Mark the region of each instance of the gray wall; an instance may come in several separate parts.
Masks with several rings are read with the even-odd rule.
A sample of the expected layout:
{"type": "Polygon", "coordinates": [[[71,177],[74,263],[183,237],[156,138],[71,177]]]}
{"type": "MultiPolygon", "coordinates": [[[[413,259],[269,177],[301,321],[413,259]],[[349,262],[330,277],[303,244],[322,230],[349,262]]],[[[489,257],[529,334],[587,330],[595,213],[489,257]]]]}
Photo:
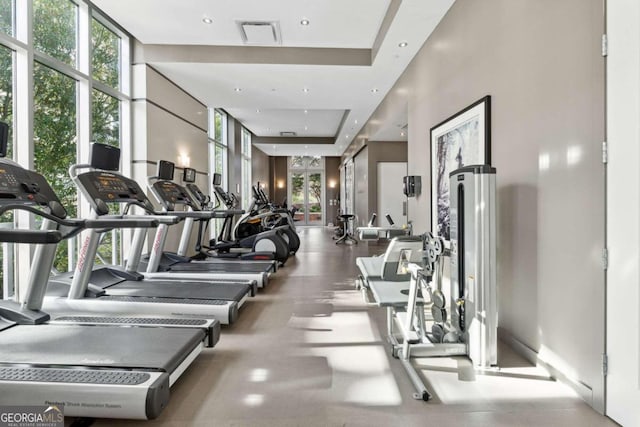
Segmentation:
{"type": "MultiPolygon", "coordinates": [[[[196,183],[203,189],[209,189],[208,169],[207,110],[205,106],[146,64],[138,64],[133,66],[133,131],[132,172],[133,176],[143,188],[147,188],[146,177],[156,173],[156,163],[160,160],[169,160],[181,166],[181,156],[186,155],[190,160],[190,166],[198,171],[196,183]]],[[[166,249],[176,251],[183,225],[179,224],[170,228],[166,249]]],[[[176,169],[176,179],[179,183],[182,170],[176,169]]],[[[149,197],[155,203],[153,196],[148,193],[149,197]]],[[[195,246],[195,236],[192,241],[195,246]]],[[[153,229],[149,234],[153,236],[153,229]]]]}
{"type": "Polygon", "coordinates": [[[273,195],[273,199],[276,203],[281,204],[287,196],[288,179],[287,176],[287,157],[281,156],[274,157],[270,157],[270,180],[271,186],[274,190],[273,195]],[[279,187],[280,183],[284,186],[279,187]]]}
{"type": "MultiPolygon", "coordinates": [[[[384,161],[393,162],[407,162],[407,142],[368,141],[366,145],[354,158],[355,198],[355,202],[356,226],[363,226],[367,224],[371,215],[377,210],[377,164],[384,161]]],[[[399,180],[398,187],[398,191],[402,191],[402,184],[399,180]]]]}
{"type": "Polygon", "coordinates": [[[252,184],[260,183],[261,186],[264,185],[264,189],[268,196],[273,198],[273,188],[270,183],[269,176],[269,156],[256,147],[252,145],[252,184]]]}
{"type": "Polygon", "coordinates": [[[241,134],[242,128],[241,123],[237,121],[232,117],[228,115],[228,122],[227,126],[228,136],[228,191],[239,194],[238,195],[242,201],[241,194],[242,173],[241,164],[241,134]]]}
{"type": "Polygon", "coordinates": [[[365,147],[354,157],[354,212],[356,216],[355,225],[359,226],[363,226],[367,224],[369,216],[369,154],[368,156],[369,147],[365,147]]]}
{"type": "MultiPolygon", "coordinates": [[[[365,219],[367,223],[373,212],[377,211],[378,205],[377,194],[378,196],[378,187],[377,164],[380,162],[407,162],[407,143],[401,141],[395,142],[388,142],[370,141],[368,144],[369,167],[368,172],[369,177],[368,184],[369,189],[368,194],[368,213],[365,219]]],[[[399,178],[397,187],[398,192],[402,192],[402,182],[399,178]]],[[[382,212],[377,212],[379,216],[379,221],[382,221],[382,212]]]]}
{"type": "Polygon", "coordinates": [[[330,205],[330,200],[337,200],[340,196],[340,170],[339,172],[340,161],[340,157],[325,157],[325,206],[326,211],[325,224],[331,223],[336,224],[336,217],[338,213],[339,206],[338,204],[330,205]],[[334,188],[330,188],[330,182],[335,184],[334,188]]]}
{"type": "Polygon", "coordinates": [[[600,48],[604,19],[602,2],[598,0],[527,1],[519,0],[457,0],[363,129],[362,134],[375,134],[380,125],[390,119],[387,112],[408,105],[408,173],[423,176],[423,192],[418,198],[409,198],[409,212],[418,233],[430,229],[429,152],[431,127],[487,94],[492,95],[492,158],[498,172],[498,249],[499,317],[502,336],[541,362],[551,365],[559,376],[566,378],[597,410],[602,410],[604,385],[600,361],[604,348],[604,277],[601,260],[604,243],[604,183],[600,144],[604,139],[604,63],[600,48]]]}

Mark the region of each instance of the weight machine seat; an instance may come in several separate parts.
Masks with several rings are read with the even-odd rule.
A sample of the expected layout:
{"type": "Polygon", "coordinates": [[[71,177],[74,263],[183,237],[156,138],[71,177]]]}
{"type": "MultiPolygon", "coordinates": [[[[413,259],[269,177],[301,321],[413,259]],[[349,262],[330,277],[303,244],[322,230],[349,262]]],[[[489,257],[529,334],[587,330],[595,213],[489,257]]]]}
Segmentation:
{"type": "MultiPolygon", "coordinates": [[[[409,286],[409,282],[386,281],[379,279],[370,279],[368,284],[375,301],[379,307],[406,307],[408,303],[409,286]]],[[[418,295],[417,304],[423,306],[425,300],[418,295]]]]}
{"type": "Polygon", "coordinates": [[[381,279],[392,282],[408,282],[410,279],[410,273],[401,267],[406,262],[418,263],[422,262],[422,238],[419,236],[401,236],[391,240],[384,254],[380,256],[372,257],[360,257],[356,258],[356,264],[360,271],[365,284],[371,279],[381,279]]]}
{"type": "Polygon", "coordinates": [[[391,239],[395,237],[409,235],[410,231],[407,227],[407,229],[398,227],[358,227],[356,231],[360,240],[370,240],[387,239],[391,239]]]}
{"type": "Polygon", "coordinates": [[[381,256],[377,256],[375,257],[356,257],[356,264],[360,271],[361,275],[365,282],[367,282],[371,279],[380,279],[381,277],[382,267],[385,259],[381,256]]]}

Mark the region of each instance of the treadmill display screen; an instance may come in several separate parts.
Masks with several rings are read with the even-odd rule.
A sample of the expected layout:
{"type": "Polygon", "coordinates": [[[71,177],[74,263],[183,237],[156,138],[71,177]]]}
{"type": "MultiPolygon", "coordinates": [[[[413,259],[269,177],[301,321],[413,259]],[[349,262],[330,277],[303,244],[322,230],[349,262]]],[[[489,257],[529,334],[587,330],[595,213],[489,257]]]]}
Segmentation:
{"type": "Polygon", "coordinates": [[[89,201],[96,210],[102,214],[105,213],[103,204],[112,202],[125,203],[138,202],[152,209],[152,204],[146,196],[144,192],[136,181],[125,177],[117,173],[113,173],[101,171],[91,171],[78,175],[79,184],[86,190],[89,201]]]}
{"type": "Polygon", "coordinates": [[[174,176],[175,163],[168,161],[162,160],[158,162],[157,173],[158,179],[165,180],[173,180],[174,176]]]}
{"type": "Polygon", "coordinates": [[[195,182],[196,178],[196,170],[192,168],[185,168],[184,170],[183,177],[183,181],[188,183],[192,183],[195,182]]]}
{"type": "Polygon", "coordinates": [[[153,184],[153,188],[162,200],[160,201],[165,205],[173,205],[177,204],[195,207],[191,198],[185,188],[171,181],[158,181],[153,184]]]}
{"type": "Polygon", "coordinates": [[[202,192],[197,185],[191,183],[187,183],[189,184],[186,184],[187,189],[197,198],[200,203],[204,203],[206,199],[206,196],[202,192]]]}
{"type": "Polygon", "coordinates": [[[52,202],[56,202],[61,206],[58,198],[46,179],[39,173],[25,169],[17,165],[0,162],[0,205],[17,203],[21,204],[46,206],[52,202]]]}

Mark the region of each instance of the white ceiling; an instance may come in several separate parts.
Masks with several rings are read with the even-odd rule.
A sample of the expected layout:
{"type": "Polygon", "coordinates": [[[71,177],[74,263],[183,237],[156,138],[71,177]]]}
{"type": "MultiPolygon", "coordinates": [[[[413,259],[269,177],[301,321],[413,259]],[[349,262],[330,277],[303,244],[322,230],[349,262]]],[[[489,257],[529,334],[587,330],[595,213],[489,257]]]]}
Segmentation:
{"type": "MultiPolygon", "coordinates": [[[[294,52],[308,58],[299,64],[290,58],[284,63],[279,60],[236,63],[202,60],[185,62],[181,46],[166,46],[167,50],[160,59],[149,58],[148,62],[188,92],[210,107],[224,108],[258,136],[275,136],[284,131],[296,131],[299,136],[335,136],[335,144],[263,144],[258,146],[269,155],[341,155],[372,114],[451,5],[454,0],[232,0],[94,0],[95,4],[144,44],[160,45],[237,46],[238,52],[245,52],[237,25],[237,21],[278,21],[281,31],[283,48],[304,48],[294,52]],[[350,52],[343,49],[372,49],[387,13],[397,4],[398,9],[382,40],[374,60],[371,65],[341,65],[339,60],[330,65],[315,65],[307,59],[318,51],[313,48],[333,48],[337,52],[350,52]],[[203,16],[213,19],[213,24],[202,23],[203,16]],[[309,19],[309,26],[300,25],[301,19],[309,19]],[[345,111],[349,111],[343,125],[339,127],[345,111]],[[400,42],[407,42],[407,47],[399,47],[400,42]],[[170,57],[175,48],[175,58],[170,57]]],[[[407,122],[406,108],[398,113],[394,123],[386,123],[376,135],[358,135],[370,140],[407,140],[400,127],[407,122]]]]}
{"type": "Polygon", "coordinates": [[[240,121],[255,135],[270,137],[279,137],[281,132],[295,131],[298,137],[333,137],[337,132],[345,110],[326,110],[274,109],[226,108],[227,112],[240,121]]]}

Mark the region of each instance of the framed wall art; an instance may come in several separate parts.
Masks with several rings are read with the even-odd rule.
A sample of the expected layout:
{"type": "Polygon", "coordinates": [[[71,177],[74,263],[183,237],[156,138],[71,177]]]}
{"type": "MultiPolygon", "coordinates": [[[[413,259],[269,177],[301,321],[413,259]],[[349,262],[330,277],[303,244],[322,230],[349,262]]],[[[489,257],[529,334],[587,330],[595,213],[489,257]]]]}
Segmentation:
{"type": "Polygon", "coordinates": [[[449,186],[449,173],[463,166],[479,164],[490,164],[490,96],[486,96],[430,129],[431,143],[430,147],[431,159],[431,206],[432,232],[444,238],[447,243],[450,239],[449,186]]]}

